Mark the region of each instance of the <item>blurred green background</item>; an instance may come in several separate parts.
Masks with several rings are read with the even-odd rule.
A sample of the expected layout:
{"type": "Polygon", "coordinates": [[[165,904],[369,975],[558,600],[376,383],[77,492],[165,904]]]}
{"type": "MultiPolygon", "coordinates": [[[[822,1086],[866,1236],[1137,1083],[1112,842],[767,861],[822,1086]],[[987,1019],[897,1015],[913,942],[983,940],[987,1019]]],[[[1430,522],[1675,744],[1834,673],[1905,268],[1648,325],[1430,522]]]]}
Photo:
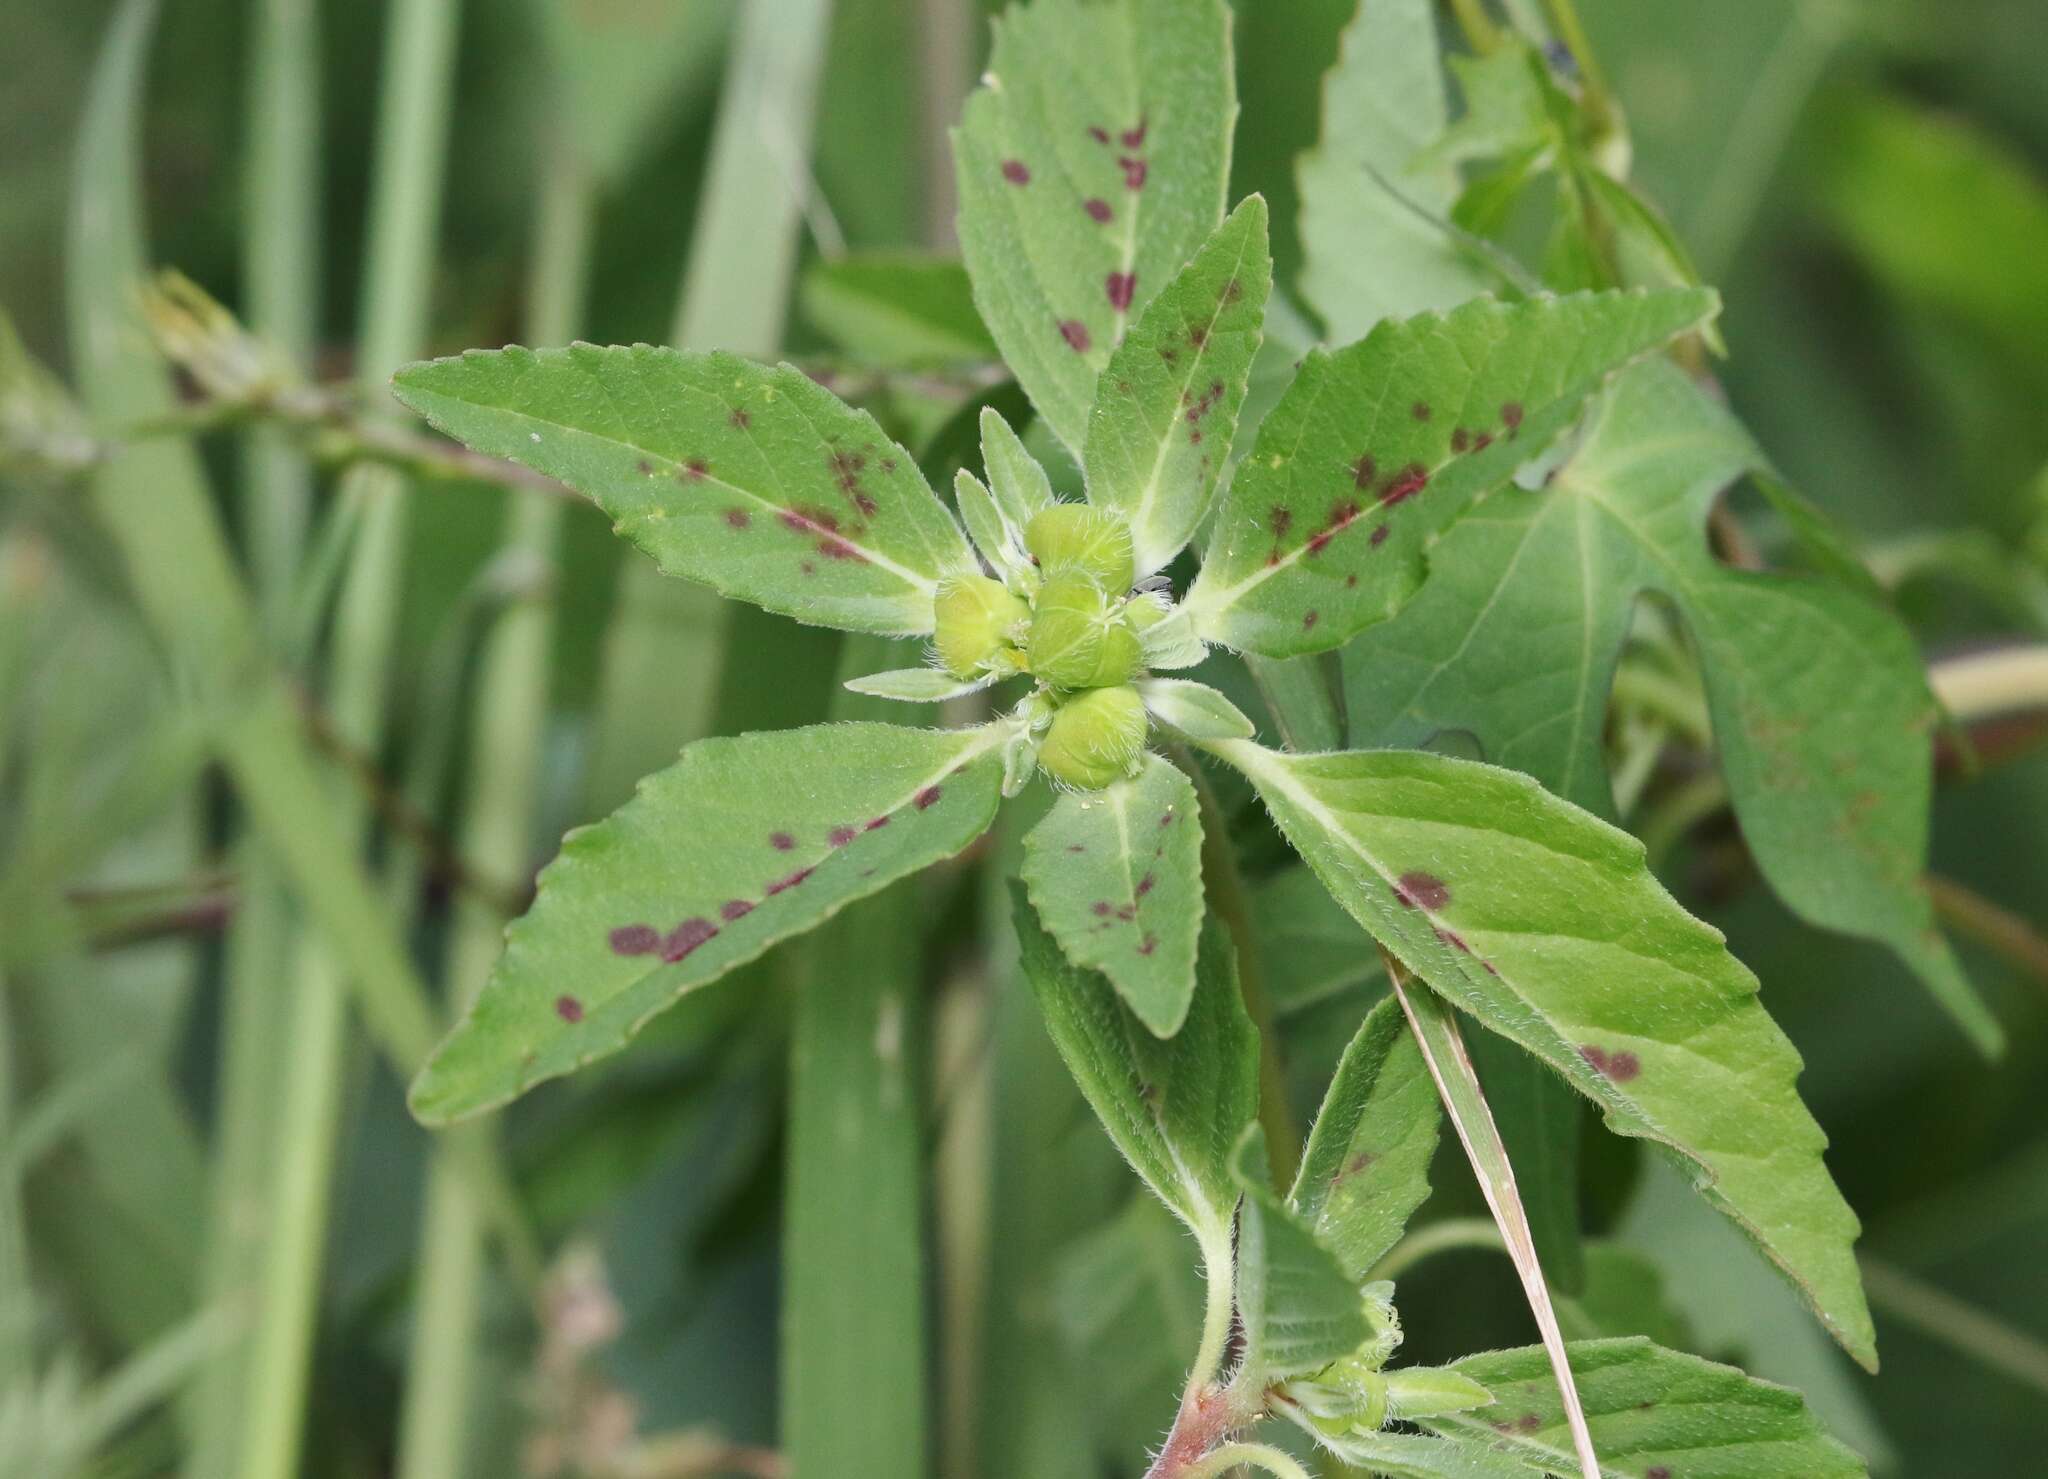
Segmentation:
{"type": "MultiPolygon", "coordinates": [[[[1726,297],[1727,394],[1788,475],[1845,527],[1909,616],[1930,660],[1990,641],[2048,635],[2048,7],[2034,0],[1583,0],[1584,15],[1634,129],[1637,174],[1726,297]]],[[[0,515],[64,571],[15,570],[5,622],[12,741],[0,750],[0,859],[70,837],[37,887],[177,887],[138,945],[129,915],[31,950],[24,892],[0,898],[13,1102],[69,1107],[23,1170],[38,1330],[82,1372],[109,1371],[199,1306],[226,957],[220,923],[233,810],[213,783],[173,816],[150,800],[180,769],[173,688],[82,515],[61,500],[9,488],[0,515]]],[[[1855,1373],[1754,1266],[1596,1131],[1587,1139],[1595,1220],[1656,1254],[1692,1347],[1804,1386],[1839,1432],[1894,1474],[1949,1479],[2041,1472],[2048,1447],[2048,977],[1966,942],[1967,963],[2013,1038],[2004,1063],[1980,1062],[1888,955],[1802,928],[1750,877],[1728,875],[1708,834],[1671,866],[1672,887],[1726,931],[1809,1064],[1801,1087],[1833,1141],[1833,1170],[1866,1224],[1885,1371],[1855,1373]]],[[[696,996],[619,1060],[523,1102],[507,1119],[508,1150],[543,1238],[595,1249],[606,1272],[541,1327],[555,1342],[615,1298],[620,1334],[576,1366],[580,1404],[561,1430],[598,1431],[628,1398],[639,1435],[712,1427],[741,1444],[774,1445],[786,1021],[774,990],[696,996]]],[[[543,161],[570,134],[595,188],[583,339],[668,340],[704,195],[733,7],[710,0],[472,0],[461,8],[448,160],[428,293],[432,353],[521,340],[543,161]]],[[[989,1473],[1056,1475],[1020,1365],[1091,1370],[1060,1315],[1054,1252],[1120,1207],[1127,1183],[997,970],[977,1006],[935,1011],[933,1157],[986,1178],[992,1153],[955,1143],[993,1130],[993,1192],[931,1209],[937,1247],[985,1246],[995,1292],[936,1274],[938,1424],[989,1473]],[[1059,1158],[1004,1181],[1011,1138],[1038,1138],[1059,1158]]],[[[565,522],[532,862],[695,732],[787,725],[822,715],[835,656],[831,638],[749,614],[730,617],[726,662],[704,605],[641,610],[605,521],[580,507],[565,522]],[[660,683],[623,702],[615,676],[634,620],[660,683]]],[[[944,137],[985,45],[984,11],[964,0],[845,0],[831,9],[801,233],[805,266],[852,251],[949,248],[950,168],[944,137]]],[[[351,1062],[301,1473],[348,1477],[391,1472],[428,1140],[405,1116],[401,1087],[360,1043],[351,1062]]],[[[467,702],[507,499],[499,489],[451,484],[413,494],[381,768],[432,833],[458,830],[467,702]]],[[[153,258],[241,307],[251,12],[246,0],[165,0],[148,67],[145,189],[153,258]]],[[[65,374],[65,221],[86,82],[115,10],[112,3],[0,5],[0,299],[32,353],[65,374]]],[[[320,4],[317,376],[352,374],[387,8],[373,0],[320,4]]],[[[1317,136],[1318,86],[1354,0],[1240,0],[1235,195],[1259,189],[1273,202],[1280,283],[1298,267],[1292,159],[1317,136]]],[[[2037,925],[2048,913],[2048,749],[2026,732],[1974,776],[1945,771],[1936,806],[1932,868],[2037,925]]],[[[545,1465],[547,1358],[528,1307],[493,1283],[475,1474],[616,1472],[545,1465]]],[[[1421,1266],[1402,1287],[1410,1354],[1425,1360],[1529,1338],[1506,1263],[1464,1252],[1421,1266]]],[[[1182,1347],[1159,1339],[1118,1367],[1130,1412],[1088,1412],[1106,1456],[1158,1432],[1182,1347]]],[[[965,874],[938,898],[934,977],[984,980],[975,888],[965,874]]],[[[783,349],[845,368],[845,327],[822,289],[796,294],[783,349]]],[[[127,1425],[93,1473],[177,1472],[175,1418],[127,1425]]],[[[910,436],[942,425],[961,388],[905,385],[871,398],[910,436]]],[[[428,858],[414,944],[438,959],[460,886],[428,858]]],[[[1466,1171],[1447,1159],[1434,1178],[1446,1211],[1479,1207],[1466,1171]]],[[[201,444],[217,488],[239,476],[231,438],[201,444]]],[[[1138,1311],[1114,1334],[1141,1343],[1165,1316],[1138,1311]]]]}

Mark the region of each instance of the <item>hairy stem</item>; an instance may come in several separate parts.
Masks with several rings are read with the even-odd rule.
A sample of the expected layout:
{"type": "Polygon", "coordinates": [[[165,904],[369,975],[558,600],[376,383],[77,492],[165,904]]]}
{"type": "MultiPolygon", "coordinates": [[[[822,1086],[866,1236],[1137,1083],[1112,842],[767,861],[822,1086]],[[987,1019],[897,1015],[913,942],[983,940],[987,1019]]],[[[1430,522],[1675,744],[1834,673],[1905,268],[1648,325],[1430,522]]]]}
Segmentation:
{"type": "Polygon", "coordinates": [[[1217,1448],[1196,1464],[1181,1471],[1184,1479],[1206,1479],[1223,1474],[1233,1467],[1247,1466],[1257,1468],[1283,1479],[1310,1479],[1309,1471],[1284,1451],[1268,1445],[1251,1443],[1230,1443],[1217,1448]]]}

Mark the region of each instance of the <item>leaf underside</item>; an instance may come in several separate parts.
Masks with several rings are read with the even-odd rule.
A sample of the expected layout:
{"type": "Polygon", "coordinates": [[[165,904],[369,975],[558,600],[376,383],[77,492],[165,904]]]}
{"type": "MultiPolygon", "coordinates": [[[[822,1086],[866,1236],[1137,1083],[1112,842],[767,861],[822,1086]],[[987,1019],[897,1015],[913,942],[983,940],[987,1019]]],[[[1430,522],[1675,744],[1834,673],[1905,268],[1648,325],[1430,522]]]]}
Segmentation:
{"type": "Polygon", "coordinates": [[[1186,600],[1199,632],[1212,641],[1272,658],[1330,650],[1399,610],[1421,585],[1429,543],[1481,497],[1503,486],[1577,418],[1585,403],[1612,373],[1702,323],[1717,303],[1706,290],[1543,297],[1512,305],[1481,298],[1444,313],[1381,322],[1363,341],[1333,352],[1315,351],[1262,427],[1221,506],[1204,564],[1186,600]]]}
{"type": "Polygon", "coordinates": [[[1745,1231],[1787,1276],[1838,1341],[1865,1365],[1875,1364],[1874,1340],[1852,1249],[1859,1225],[1822,1164],[1825,1137],[1796,1094],[1799,1055],[1758,1003],[1756,979],[1726,951],[1721,934],[1685,913],[1647,870],[1641,843],[1513,772],[1422,752],[1376,751],[1293,757],[1237,740],[1209,746],[1251,778],[1286,836],[1347,911],[1430,986],[1552,1065],[1602,1108],[1615,1131],[1663,1143],[1688,1163],[1704,1196],[1745,1231]]]}
{"type": "Polygon", "coordinates": [[[507,947],[472,1011],[438,1050],[413,1085],[411,1107],[424,1122],[444,1122],[502,1104],[532,1086],[613,1052],[677,997],[754,958],[783,938],[811,929],[848,903],[958,851],[988,828],[999,798],[1001,762],[992,730],[935,731],[856,722],[705,740],[687,747],[674,765],[643,779],[633,799],[602,822],[569,833],[560,855],[540,876],[536,903],[507,932],[507,947]]]}
{"type": "Polygon", "coordinates": [[[1431,577],[1414,602],[1390,623],[1362,635],[1343,656],[1350,713],[1371,718],[1353,737],[1364,745],[1419,746],[1447,729],[1472,732],[1491,761],[1527,772],[1591,812],[1613,812],[1603,737],[1608,694],[1638,599],[1651,592],[1669,597],[1691,634],[1705,680],[1718,752],[1746,841],[1776,891],[1806,921],[1890,945],[1982,1047],[1995,1048],[2001,1035],[1938,932],[1919,879],[1926,851],[1934,710],[1911,634],[1871,597],[1841,581],[1732,570],[1709,552],[1704,525],[1720,492],[1746,472],[1768,473],[1761,453],[1736,421],[1674,366],[1652,362],[1624,375],[1594,415],[1583,444],[1542,491],[1503,488],[1446,533],[1430,554],[1431,577]]]}
{"type": "Polygon", "coordinates": [[[1157,755],[1147,755],[1141,775],[1098,791],[1066,793],[1026,839],[1022,876],[1039,919],[1076,964],[1105,973],[1123,999],[1152,1032],[1166,1038],[1180,1029],[1194,991],[1197,947],[1204,910],[1200,861],[1202,833],[1193,786],[1178,768],[1157,755]]]}
{"type": "Polygon", "coordinates": [[[463,444],[551,476],[589,497],[663,570],[809,623],[888,635],[923,634],[933,629],[932,596],[941,578],[979,569],[966,540],[907,452],[889,440],[870,414],[852,409],[791,365],[767,367],[725,352],[698,353],[648,346],[602,348],[580,344],[565,349],[481,351],[407,367],[393,381],[398,398],[463,444]]]}
{"type": "Polygon", "coordinates": [[[958,232],[979,309],[1007,364],[1051,428],[1077,455],[1084,446],[1098,376],[1135,315],[1178,272],[1222,219],[1236,106],[1226,10],[1220,0],[1040,0],[1010,9],[996,24],[989,65],[953,136],[960,209],[958,232]]]}

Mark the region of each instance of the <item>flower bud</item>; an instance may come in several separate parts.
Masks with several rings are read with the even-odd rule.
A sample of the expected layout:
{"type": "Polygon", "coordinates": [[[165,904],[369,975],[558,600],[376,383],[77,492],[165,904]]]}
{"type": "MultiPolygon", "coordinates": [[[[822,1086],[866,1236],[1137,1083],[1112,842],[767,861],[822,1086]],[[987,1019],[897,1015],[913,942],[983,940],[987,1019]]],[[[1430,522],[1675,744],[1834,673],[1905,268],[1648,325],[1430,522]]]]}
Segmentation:
{"type": "Polygon", "coordinates": [[[1133,687],[1121,686],[1086,690],[1070,697],[1056,712],[1038,751],[1038,762],[1054,779],[1081,789],[1100,789],[1135,772],[1142,754],[1148,725],[1141,699],[1133,687]]]}
{"type": "Polygon", "coordinates": [[[935,597],[935,644],[941,664],[954,676],[967,679],[987,670],[1012,646],[1011,632],[1031,615],[1026,604],[997,581],[982,575],[950,577],[939,584],[935,597]]]}
{"type": "Polygon", "coordinates": [[[1025,532],[1026,547],[1037,560],[1042,573],[1050,576],[1071,572],[1087,574],[1107,590],[1119,596],[1130,588],[1136,574],[1131,534],[1125,522],[1116,514],[1083,504],[1053,504],[1033,516],[1025,532]]]}
{"type": "Polygon", "coordinates": [[[1030,670],[1043,681],[1064,690],[1112,687],[1127,681],[1140,663],[1141,641],[1123,620],[1112,597],[1093,580],[1076,572],[1053,577],[1042,587],[1034,605],[1028,640],[1030,670]]]}

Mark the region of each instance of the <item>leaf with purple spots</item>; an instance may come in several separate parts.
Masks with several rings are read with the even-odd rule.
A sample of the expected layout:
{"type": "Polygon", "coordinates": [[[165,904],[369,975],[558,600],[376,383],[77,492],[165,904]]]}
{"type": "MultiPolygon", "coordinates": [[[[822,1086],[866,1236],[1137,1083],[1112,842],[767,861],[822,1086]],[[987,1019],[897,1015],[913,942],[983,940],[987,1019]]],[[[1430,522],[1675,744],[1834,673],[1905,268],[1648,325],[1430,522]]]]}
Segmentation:
{"type": "Polygon", "coordinates": [[[573,831],[542,875],[535,904],[508,931],[506,949],[475,1005],[411,1087],[413,1112],[427,1123],[442,1123],[502,1104],[534,1085],[619,1050],[644,1024],[680,997],[908,874],[956,853],[987,829],[1000,799],[999,729],[939,731],[852,722],[707,740],[688,746],[675,764],[644,779],[633,799],[602,822],[573,831]]]}
{"type": "Polygon", "coordinates": [[[1312,1127],[1289,1199],[1290,1204],[1337,1256],[1350,1280],[1361,1282],[1401,1237],[1409,1218],[1429,1195],[1428,1169],[1437,1144],[1441,1114],[1437,1095],[1418,1049],[1393,998],[1383,998],[1369,1014],[1344,1053],[1312,1127]]]}
{"type": "Polygon", "coordinates": [[[1648,871],[1641,842],[1511,771],[1424,752],[1373,751],[1287,756],[1242,740],[1205,745],[1251,779],[1282,831],[1346,911],[1437,992],[1550,1064],[1602,1108],[1613,1131],[1661,1143],[1683,1160],[1703,1196],[1757,1243],[1851,1356],[1872,1365],[1874,1340],[1853,1251],[1859,1225],[1822,1162],[1825,1136],[1796,1094],[1800,1057],[1757,1000],[1757,979],[1727,951],[1721,934],[1687,914],[1648,871]]]}
{"type": "Polygon", "coordinates": [[[1249,196],[1148,306],[1115,352],[1098,383],[1089,421],[1084,461],[1089,502],[1121,512],[1132,529],[1137,572],[1142,577],[1164,566],[1187,544],[1206,515],[1229,456],[1261,332],[1272,272],[1265,201],[1249,196]]]}
{"type": "Polygon", "coordinates": [[[1195,984],[1197,943],[1204,911],[1200,857],[1202,835],[1193,786],[1181,771],[1158,755],[1148,755],[1139,776],[1101,790],[1065,793],[1026,839],[1022,875],[1039,918],[1075,963],[1104,973],[1138,1017],[1155,1034],[1168,1038],[1181,1028],[1195,984]]]}
{"type": "Polygon", "coordinates": [[[1084,445],[1098,376],[1132,320],[1186,263],[1222,219],[1236,106],[1227,10],[1221,0],[1039,0],[1010,8],[997,23],[985,76],[953,136],[960,209],[958,231],[977,306],[1011,370],[1053,431],[1078,454],[1084,445]]]}
{"type": "Polygon", "coordinates": [[[1805,921],[1877,941],[1893,949],[1980,1048],[1995,1052],[2003,1036],[1940,933],[1920,878],[1925,866],[1935,710],[1913,634],[1855,581],[1732,569],[1710,551],[1706,523],[1721,493],[1745,474],[1770,475],[1766,458],[1737,420],[1673,366],[1651,363],[1624,375],[1592,416],[1584,440],[1542,491],[1504,490],[1434,547],[1430,582],[1395,620],[1362,635],[1343,654],[1350,713],[1371,718],[1353,737],[1363,745],[1418,745],[1444,729],[1474,733],[1489,759],[1525,771],[1589,810],[1611,814],[1615,802],[1604,749],[1610,688],[1644,591],[1668,596],[1700,661],[1716,747],[1745,840],[1774,890],[1805,921]]]}
{"type": "Polygon", "coordinates": [[[766,367],[732,354],[578,345],[566,349],[482,351],[408,366],[393,381],[398,398],[464,444],[557,478],[592,499],[667,574],[682,576],[805,622],[863,632],[909,635],[931,632],[933,594],[942,578],[979,570],[967,541],[908,453],[891,441],[871,416],[848,406],[791,365],[766,367]]]}
{"type": "MultiPolygon", "coordinates": [[[[1574,1376],[1606,1474],[1634,1479],[1686,1479],[1690,1476],[1741,1476],[1745,1479],[1866,1479],[1865,1462],[1828,1434],[1797,1390],[1749,1377],[1737,1369],[1657,1346],[1645,1337],[1575,1342],[1568,1346],[1574,1376]]],[[[1541,1348],[1528,1347],[1470,1356],[1448,1368],[1501,1396],[1492,1406],[1416,1420],[1464,1450],[1509,1458],[1527,1475],[1575,1472],[1555,1385],[1541,1348]]]]}
{"type": "Polygon", "coordinates": [[[1710,318],[1718,303],[1711,291],[1546,296],[1513,305],[1482,298],[1445,313],[1381,322],[1363,341],[1333,352],[1314,351],[1261,429],[1255,446],[1236,471],[1186,607],[1204,638],[1263,656],[1284,657],[1332,649],[1398,611],[1420,587],[1429,543],[1480,500],[1503,487],[1570,425],[1610,375],[1710,318]]]}
{"type": "Polygon", "coordinates": [[[1021,881],[1012,883],[1013,910],[1024,969],[1055,1047],[1113,1141],[1153,1192],[1197,1236],[1211,1280],[1226,1278],[1232,1255],[1232,1228],[1239,1191],[1229,1163],[1240,1138],[1258,1114],[1259,1037],[1242,1004],[1229,938],[1213,916],[1204,923],[1198,950],[1195,988],[1179,1033],[1160,1039],[1140,1021],[1102,974],[1074,963],[1042,924],[1021,881]]]}

